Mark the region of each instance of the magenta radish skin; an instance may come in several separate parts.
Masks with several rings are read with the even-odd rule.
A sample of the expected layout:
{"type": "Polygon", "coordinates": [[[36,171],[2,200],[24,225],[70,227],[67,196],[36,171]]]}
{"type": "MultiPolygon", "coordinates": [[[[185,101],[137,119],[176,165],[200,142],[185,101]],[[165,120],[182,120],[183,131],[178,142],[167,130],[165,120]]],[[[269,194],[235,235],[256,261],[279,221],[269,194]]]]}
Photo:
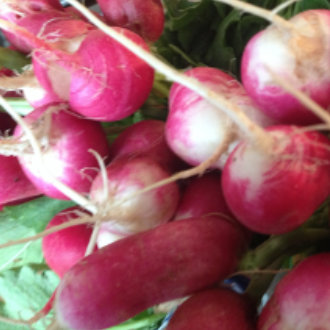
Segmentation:
{"type": "Polygon", "coordinates": [[[225,216],[232,218],[233,216],[227,205],[223,195],[220,181],[221,175],[219,171],[215,171],[204,174],[202,177],[195,177],[190,180],[184,190],[178,207],[173,220],[179,220],[192,217],[201,217],[207,215],[214,214],[225,216]]]}
{"type": "Polygon", "coordinates": [[[295,229],[306,221],[327,197],[329,193],[330,171],[330,143],[328,138],[320,133],[311,131],[303,132],[298,128],[293,126],[279,126],[268,129],[269,134],[274,138],[272,153],[268,154],[251,143],[240,143],[229,157],[222,174],[222,182],[223,192],[228,205],[238,221],[251,230],[265,234],[281,234],[295,229]]]}
{"type": "MultiPolygon", "coordinates": [[[[45,260],[48,266],[61,277],[75,264],[84,257],[92,232],[92,226],[85,224],[70,227],[45,236],[42,241],[42,249],[45,260]]],[[[49,229],[56,226],[78,218],[78,214],[73,212],[79,210],[79,208],[73,208],[67,209],[56,215],[49,223],[45,229],[49,229]]],[[[80,212],[84,212],[81,209],[80,212]]]]}
{"type": "Polygon", "coordinates": [[[283,124],[308,125],[322,121],[295,98],[286,92],[276,84],[267,70],[267,67],[294,87],[305,93],[316,102],[325,109],[329,109],[330,101],[330,79],[328,73],[330,69],[330,11],[318,9],[305,11],[293,17],[290,21],[296,30],[291,33],[285,29],[279,29],[273,25],[255,35],[248,43],[244,50],[241,67],[241,74],[243,83],[247,91],[266,114],[283,124]]]}
{"type": "MultiPolygon", "coordinates": [[[[111,38],[99,30],[88,31],[83,40],[79,40],[79,45],[75,45],[76,51],[71,55],[58,53],[58,59],[43,50],[34,54],[33,63],[35,74],[40,83],[46,90],[56,94],[62,101],[68,101],[72,110],[88,118],[103,121],[114,121],[122,119],[134,113],[147,99],[152,88],[154,76],[154,70],[147,64],[111,38]]],[[[143,48],[148,49],[146,44],[140,36],[126,29],[116,28],[118,32],[122,33],[143,48]]]]}
{"type": "Polygon", "coordinates": [[[101,209],[108,208],[109,214],[109,222],[105,222],[101,224],[101,229],[98,238],[98,245],[103,246],[110,243],[114,235],[125,236],[155,227],[170,220],[174,214],[178,204],[180,196],[177,183],[173,182],[140,195],[129,197],[136,192],[158,181],[169,178],[170,174],[160,165],[152,159],[144,156],[132,158],[123,156],[112,162],[107,167],[107,182],[108,196],[104,206],[104,188],[101,174],[100,172],[93,182],[90,191],[91,200],[101,205],[101,209]],[[124,203],[116,205],[114,204],[124,199],[128,199],[124,203]]]}
{"type": "MultiPolygon", "coordinates": [[[[108,145],[106,137],[101,127],[98,123],[84,119],[78,117],[65,110],[58,110],[51,115],[51,127],[48,139],[49,146],[44,153],[44,165],[40,164],[37,157],[33,154],[19,156],[19,160],[23,170],[27,176],[36,187],[46,195],[53,198],[64,199],[69,198],[53,186],[49,172],[58,180],[80,193],[86,194],[89,192],[93,178],[97,175],[99,168],[98,163],[94,155],[88,151],[91,149],[99,153],[101,157],[106,158],[108,155],[108,145]],[[44,166],[48,167],[44,173],[44,166]]],[[[25,118],[29,124],[35,123],[45,110],[45,108],[39,108],[32,112],[25,118]]],[[[15,134],[19,135],[21,131],[20,127],[15,130],[15,134]]]]}
{"type": "Polygon", "coordinates": [[[169,330],[199,330],[203,329],[214,330],[252,330],[256,329],[255,314],[250,302],[246,297],[225,288],[220,288],[218,289],[210,289],[199,292],[193,295],[181,304],[174,313],[166,329],[169,330]]]}
{"type": "Polygon", "coordinates": [[[119,324],[147,308],[162,302],[185,296],[197,291],[208,287],[217,282],[222,280],[234,270],[237,264],[237,259],[241,252],[241,233],[233,224],[218,218],[210,217],[201,221],[197,218],[167,223],[150,230],[124,238],[103,248],[83,259],[70,269],[63,277],[57,291],[55,302],[55,311],[57,320],[60,326],[72,329],[87,330],[101,329],[119,324]]]}
{"type": "Polygon", "coordinates": [[[162,33],[164,28],[165,20],[164,8],[160,0],[133,0],[129,1],[115,0],[97,0],[97,1],[106,20],[110,25],[123,27],[129,29],[142,36],[146,41],[153,42],[158,40],[162,33]]]}
{"type": "Polygon", "coordinates": [[[110,154],[111,160],[124,155],[129,155],[133,158],[138,155],[145,155],[152,158],[167,169],[172,172],[182,167],[182,163],[174,153],[170,149],[167,144],[165,137],[165,122],[158,120],[143,120],[126,128],[115,140],[110,147],[110,154]]]}
{"type": "Polygon", "coordinates": [[[306,258],[296,266],[280,281],[276,287],[273,295],[262,311],[258,321],[258,330],[265,330],[298,329],[300,330],[321,329],[328,329],[330,322],[330,290],[327,284],[330,280],[330,253],[321,253],[306,258]]]}
{"type": "MultiPolygon", "coordinates": [[[[182,159],[191,165],[195,166],[210,158],[220,145],[224,145],[224,151],[222,155],[213,167],[222,169],[229,152],[234,148],[241,136],[239,130],[223,111],[217,108],[189,89],[175,82],[171,87],[169,99],[169,115],[166,122],[166,139],[171,149],[182,159]]],[[[260,111],[252,100],[247,94],[242,85],[234,78],[218,69],[206,67],[198,67],[186,71],[185,75],[196,79],[214,91],[220,94],[229,101],[238,106],[256,123],[264,127],[274,123],[260,111]]]]}

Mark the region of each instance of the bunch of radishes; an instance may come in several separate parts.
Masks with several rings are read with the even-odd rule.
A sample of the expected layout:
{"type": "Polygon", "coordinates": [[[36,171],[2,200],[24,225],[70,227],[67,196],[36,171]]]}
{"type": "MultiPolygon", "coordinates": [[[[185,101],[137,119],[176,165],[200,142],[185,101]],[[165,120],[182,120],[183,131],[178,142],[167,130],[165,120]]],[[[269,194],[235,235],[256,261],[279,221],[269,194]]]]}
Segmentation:
{"type": "MultiPolygon", "coordinates": [[[[185,298],[168,325],[168,329],[269,329],[326,327],[328,320],[329,291],[320,289],[320,282],[330,278],[329,255],[324,253],[304,261],[284,279],[257,321],[255,301],[224,287],[223,281],[240,268],[239,262],[255,236],[290,234],[305,223],[330,195],[330,142],[327,132],[330,128],[330,10],[307,10],[286,21],[274,13],[269,16],[273,24],[253,37],[244,50],[241,72],[242,85],[235,77],[216,68],[196,67],[179,72],[150,52],[150,46],[162,35],[166,13],[161,0],[99,0],[102,15],[89,12],[75,0],[68,1],[73,7],[63,8],[57,0],[3,0],[0,5],[0,26],[14,48],[31,56],[32,64],[19,76],[0,80],[0,89],[19,89],[35,109],[22,119],[1,96],[0,104],[18,124],[12,135],[13,123],[1,119],[2,138],[0,148],[2,170],[0,204],[7,204],[43,194],[52,198],[73,200],[77,205],[54,217],[44,232],[43,250],[46,263],[62,278],[55,294],[54,307],[56,318],[53,328],[98,330],[119,324],[146,309],[174,299],[185,298]],[[146,119],[129,126],[110,144],[104,129],[106,123],[119,121],[133,115],[147,102],[155,82],[155,69],[174,82],[169,91],[167,121],[146,119]],[[303,302],[308,299],[314,302],[304,309],[303,302]],[[292,308],[298,314],[288,314],[292,308]],[[319,300],[320,308],[314,308],[319,300]]],[[[258,14],[258,8],[234,0],[232,4],[258,14]]]]}

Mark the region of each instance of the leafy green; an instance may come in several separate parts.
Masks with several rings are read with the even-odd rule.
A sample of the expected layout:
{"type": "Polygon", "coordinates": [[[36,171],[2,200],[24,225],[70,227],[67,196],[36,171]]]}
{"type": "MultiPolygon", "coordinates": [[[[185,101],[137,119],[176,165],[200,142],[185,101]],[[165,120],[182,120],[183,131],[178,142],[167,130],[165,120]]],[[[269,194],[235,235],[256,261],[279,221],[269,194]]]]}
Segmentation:
{"type": "MultiPolygon", "coordinates": [[[[0,274],[0,296],[4,302],[2,306],[2,312],[8,317],[14,319],[21,319],[26,320],[30,318],[46,304],[59,282],[59,278],[51,270],[40,270],[40,267],[24,266],[25,267],[5,271],[0,274]]],[[[34,329],[44,330],[49,323],[52,316],[50,313],[48,316],[39,321],[34,324],[34,329]]],[[[23,329],[27,328],[24,326],[12,326],[4,322],[0,322],[0,330],[23,329]]]]}
{"type": "MultiPolygon", "coordinates": [[[[0,244],[10,241],[27,237],[34,235],[42,231],[54,215],[64,209],[73,205],[75,205],[70,201],[63,201],[45,197],[41,197],[28,202],[15,206],[5,207],[4,209],[0,214],[0,244]]],[[[43,259],[40,240],[0,249],[0,272],[6,269],[26,265],[30,263],[42,263],[43,259]]]]}
{"type": "Polygon", "coordinates": [[[23,67],[31,63],[30,59],[21,53],[17,51],[8,48],[2,47],[0,47],[0,69],[3,67],[10,69],[10,70],[21,71],[23,67]]]}

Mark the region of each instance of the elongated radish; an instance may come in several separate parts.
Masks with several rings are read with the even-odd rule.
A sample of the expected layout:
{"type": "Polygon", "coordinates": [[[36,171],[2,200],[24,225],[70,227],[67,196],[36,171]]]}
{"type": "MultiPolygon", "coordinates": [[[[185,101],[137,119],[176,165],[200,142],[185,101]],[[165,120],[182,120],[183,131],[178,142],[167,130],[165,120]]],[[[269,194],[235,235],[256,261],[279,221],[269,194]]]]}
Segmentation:
{"type": "Polygon", "coordinates": [[[307,125],[321,121],[316,116],[296,99],[281,88],[273,79],[272,73],[276,74],[297,88],[305,93],[325,109],[329,109],[330,101],[330,79],[328,73],[330,69],[330,11],[318,9],[301,12],[288,21],[293,25],[291,30],[283,29],[273,25],[255,35],[250,41],[245,48],[242,61],[241,74],[243,83],[248,93],[268,115],[284,124],[300,124],[307,125]]]}
{"type": "MultiPolygon", "coordinates": [[[[84,224],[70,227],[51,234],[44,237],[42,241],[42,249],[45,260],[48,266],[61,277],[75,264],[84,257],[86,249],[92,233],[92,227],[84,224]]],[[[56,215],[49,223],[45,229],[53,228],[52,227],[69,221],[78,217],[78,210],[82,215],[83,211],[76,207],[67,209],[56,215]]]]}
{"type": "Polygon", "coordinates": [[[165,22],[165,15],[163,6],[161,0],[134,0],[130,1],[114,0],[97,0],[97,1],[108,23],[115,26],[118,26],[130,29],[142,36],[145,40],[153,42],[159,39],[163,31],[165,22]]]}
{"type": "Polygon", "coordinates": [[[98,245],[103,246],[118,238],[155,227],[170,220],[174,214],[180,197],[178,187],[175,182],[142,194],[133,195],[138,191],[158,181],[169,177],[171,175],[165,169],[151,158],[144,156],[138,156],[133,158],[123,156],[107,165],[107,184],[105,187],[103,182],[102,173],[97,176],[93,182],[90,193],[92,201],[97,202],[109,221],[101,224],[101,229],[98,238],[98,245]]]}
{"type": "Polygon", "coordinates": [[[183,193],[178,207],[175,214],[174,220],[178,220],[193,217],[201,217],[206,215],[215,214],[231,217],[233,216],[227,205],[223,195],[220,180],[221,176],[219,171],[212,171],[214,172],[207,173],[200,177],[195,177],[190,180],[186,186],[183,193]]]}
{"type": "Polygon", "coordinates": [[[203,329],[214,330],[251,330],[256,329],[255,315],[256,313],[248,298],[225,288],[219,288],[217,289],[211,289],[202,291],[193,295],[181,304],[175,312],[166,328],[168,330],[199,330],[203,329]]]}
{"type": "MultiPolygon", "coordinates": [[[[92,149],[97,152],[103,157],[107,157],[109,148],[107,142],[106,137],[101,127],[98,123],[84,119],[72,114],[67,110],[57,110],[40,119],[48,108],[38,108],[27,116],[26,120],[30,125],[34,125],[40,131],[40,127],[49,128],[38,138],[41,138],[40,142],[44,147],[43,160],[45,165],[40,164],[38,157],[34,154],[25,153],[18,157],[24,171],[30,180],[45,194],[54,198],[67,199],[67,197],[54,187],[51,179],[47,173],[47,170],[59,180],[78,192],[87,194],[90,188],[92,179],[97,175],[98,169],[98,163],[94,156],[88,151],[92,149]]],[[[21,132],[19,126],[14,133],[19,136],[21,132]]]]}
{"type": "Polygon", "coordinates": [[[142,154],[152,158],[167,169],[171,171],[174,171],[182,167],[182,163],[179,159],[169,148],[165,139],[165,122],[158,120],[143,120],[130,126],[121,133],[115,140],[110,147],[110,157],[113,159],[125,155],[130,155],[134,157],[142,154]]]}
{"type": "MultiPolygon", "coordinates": [[[[242,134],[238,128],[228,116],[222,111],[214,106],[191,90],[179,84],[175,83],[171,88],[169,100],[169,114],[166,124],[166,135],[167,141],[172,150],[181,158],[192,165],[197,165],[209,158],[220,145],[223,145],[223,155],[213,166],[217,168],[222,168],[230,150],[236,145],[242,134]]],[[[247,94],[241,84],[231,76],[216,68],[198,67],[186,71],[186,75],[197,79],[206,85],[213,91],[218,93],[241,108],[253,120],[258,124],[262,126],[270,126],[273,122],[260,111],[252,100],[247,94]]]]}
{"type": "Polygon", "coordinates": [[[327,285],[330,277],[330,253],[319,253],[308,257],[296,266],[280,281],[276,287],[273,295],[263,310],[258,321],[258,330],[281,329],[297,329],[301,330],[318,329],[328,329],[330,322],[330,291],[327,285]]]}
{"type": "Polygon", "coordinates": [[[241,233],[233,224],[221,219],[210,217],[201,221],[197,218],[167,223],[154,229],[127,237],[103,248],[83,259],[68,271],[63,277],[56,294],[55,305],[56,318],[60,326],[72,329],[86,330],[102,329],[122,322],[147,308],[164,301],[182,297],[207,287],[223,279],[235,269],[238,256],[241,251],[241,233]]]}
{"type": "Polygon", "coordinates": [[[311,131],[304,132],[299,128],[292,126],[276,126],[267,130],[274,140],[273,149],[266,153],[250,143],[240,143],[231,154],[224,168],[222,178],[222,185],[225,198],[231,210],[240,222],[252,230],[267,234],[277,234],[284,233],[296,228],[308,219],[329,194],[330,176],[330,142],[328,138],[320,133],[311,131]]]}

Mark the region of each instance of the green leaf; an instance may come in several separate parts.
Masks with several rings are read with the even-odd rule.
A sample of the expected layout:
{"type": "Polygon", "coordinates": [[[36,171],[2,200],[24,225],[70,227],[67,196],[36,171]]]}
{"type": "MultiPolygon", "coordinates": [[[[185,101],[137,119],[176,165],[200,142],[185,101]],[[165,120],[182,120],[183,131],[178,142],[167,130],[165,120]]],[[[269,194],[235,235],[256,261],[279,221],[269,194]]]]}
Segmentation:
{"type": "Polygon", "coordinates": [[[303,0],[299,2],[298,2],[295,7],[294,14],[296,14],[300,12],[312,9],[330,9],[330,4],[329,0],[303,0]]]}
{"type": "MultiPolygon", "coordinates": [[[[53,217],[57,213],[64,209],[74,205],[71,201],[65,201],[53,199],[46,197],[41,197],[28,202],[15,206],[5,207],[4,209],[0,214],[0,244],[34,235],[42,231],[53,217]]],[[[24,265],[31,263],[43,263],[43,258],[41,248],[41,240],[31,242],[0,249],[0,272],[7,269],[24,265]]]]}
{"type": "Polygon", "coordinates": [[[30,58],[29,60],[26,56],[19,52],[8,48],[2,47],[0,47],[0,68],[3,67],[13,70],[17,71],[21,71],[23,67],[31,63],[30,58]]]}
{"type": "MultiPolygon", "coordinates": [[[[25,266],[18,269],[12,269],[1,273],[0,278],[0,296],[4,302],[2,306],[3,315],[9,318],[16,319],[21,319],[25,320],[30,318],[46,304],[55,289],[59,283],[59,279],[55,273],[49,270],[44,271],[40,271],[38,267],[34,268],[29,266],[25,266]]],[[[51,314],[34,324],[34,329],[40,330],[44,330],[49,322],[52,316],[51,314]]],[[[3,322],[0,322],[0,330],[22,329],[28,329],[23,326],[11,326],[3,322]]]]}

